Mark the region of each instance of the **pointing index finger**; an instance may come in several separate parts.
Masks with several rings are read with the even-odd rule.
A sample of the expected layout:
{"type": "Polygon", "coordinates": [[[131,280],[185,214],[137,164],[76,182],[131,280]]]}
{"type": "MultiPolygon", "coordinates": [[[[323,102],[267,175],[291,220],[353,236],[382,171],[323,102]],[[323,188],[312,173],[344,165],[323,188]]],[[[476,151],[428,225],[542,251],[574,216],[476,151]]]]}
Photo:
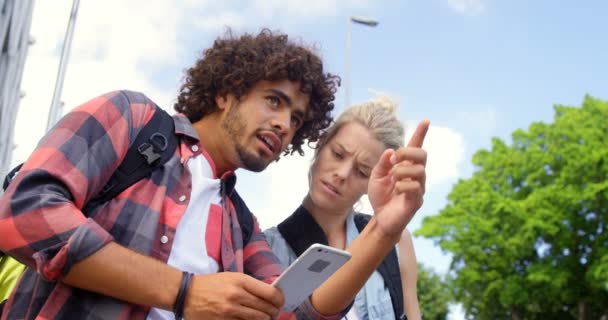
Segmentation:
{"type": "Polygon", "coordinates": [[[421,148],[423,144],[426,135],[430,126],[430,120],[426,119],[420,122],[417,127],[416,130],[407,145],[409,147],[421,148]]]}

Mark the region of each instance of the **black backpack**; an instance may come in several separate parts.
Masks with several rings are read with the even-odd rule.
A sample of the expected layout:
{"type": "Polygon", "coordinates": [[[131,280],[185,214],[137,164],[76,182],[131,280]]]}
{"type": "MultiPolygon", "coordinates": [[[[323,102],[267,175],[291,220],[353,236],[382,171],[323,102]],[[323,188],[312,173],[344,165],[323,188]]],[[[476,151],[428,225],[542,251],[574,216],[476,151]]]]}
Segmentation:
{"type": "MultiPolygon", "coordinates": [[[[156,106],[156,110],[151,119],[142,129],[129,149],[123,161],[99,194],[92,199],[83,207],[82,211],[86,217],[90,215],[92,209],[103,203],[107,202],[138,181],[149,175],[153,171],[164,164],[172,157],[180,139],[175,133],[174,119],[160,107],[156,106]]],[[[242,232],[243,246],[248,243],[253,232],[253,215],[235,189],[229,196],[235,208],[242,232]]],[[[20,164],[10,171],[4,179],[3,190],[6,190],[9,184],[15,177],[23,164],[20,164]]],[[[0,250],[0,255],[4,254],[0,250]]]]}
{"type": "MultiPolygon", "coordinates": [[[[318,224],[310,214],[304,207],[300,206],[292,215],[277,226],[278,230],[296,255],[299,256],[311,245],[315,243],[328,244],[327,238],[324,232],[318,224]]],[[[394,247],[377,268],[383,279],[385,285],[388,289],[390,294],[393,309],[396,319],[407,319],[402,317],[404,309],[403,302],[403,293],[398,258],[394,247]]],[[[354,219],[357,229],[361,232],[370,220],[371,216],[369,215],[357,213],[354,219]]]]}

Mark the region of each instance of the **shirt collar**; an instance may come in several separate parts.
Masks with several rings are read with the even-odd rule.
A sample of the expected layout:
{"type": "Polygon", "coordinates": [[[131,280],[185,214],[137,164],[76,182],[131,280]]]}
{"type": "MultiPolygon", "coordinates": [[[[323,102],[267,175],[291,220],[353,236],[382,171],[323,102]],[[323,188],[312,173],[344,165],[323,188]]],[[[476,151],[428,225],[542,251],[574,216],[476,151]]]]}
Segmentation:
{"type": "Polygon", "coordinates": [[[301,255],[309,246],[315,243],[328,244],[327,238],[321,227],[312,216],[307,209],[300,205],[293,214],[278,225],[278,230],[297,256],[301,255]]]}
{"type": "Polygon", "coordinates": [[[181,134],[193,139],[198,142],[200,140],[198,135],[191,122],[185,115],[181,113],[176,113],[173,117],[175,125],[175,131],[177,134],[181,134]]]}

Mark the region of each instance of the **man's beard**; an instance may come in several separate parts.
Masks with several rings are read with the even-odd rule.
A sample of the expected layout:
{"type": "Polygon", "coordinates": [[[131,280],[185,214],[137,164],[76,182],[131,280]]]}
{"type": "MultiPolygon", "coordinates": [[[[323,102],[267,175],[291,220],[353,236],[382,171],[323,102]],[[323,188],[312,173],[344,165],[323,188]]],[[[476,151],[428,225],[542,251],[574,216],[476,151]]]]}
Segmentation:
{"type": "Polygon", "coordinates": [[[248,123],[243,119],[238,111],[239,105],[235,103],[230,109],[225,119],[223,120],[221,125],[228,137],[231,141],[239,158],[242,168],[255,172],[261,172],[270,164],[260,156],[246,150],[244,146],[240,144],[239,140],[245,136],[245,131],[248,123]]]}

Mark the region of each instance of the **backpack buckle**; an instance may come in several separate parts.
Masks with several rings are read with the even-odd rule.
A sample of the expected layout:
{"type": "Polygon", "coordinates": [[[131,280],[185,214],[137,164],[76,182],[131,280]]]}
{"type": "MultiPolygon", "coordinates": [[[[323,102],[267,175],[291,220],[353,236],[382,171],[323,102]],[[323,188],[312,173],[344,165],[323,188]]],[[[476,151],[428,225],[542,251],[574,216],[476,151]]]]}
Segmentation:
{"type": "Polygon", "coordinates": [[[6,190],[11,182],[15,179],[21,169],[23,165],[23,164],[24,163],[20,164],[14,168],[6,175],[4,180],[3,183],[3,190],[6,190]]]}
{"type": "Polygon", "coordinates": [[[115,185],[116,183],[114,181],[110,181],[104,186],[100,192],[100,194],[105,194],[109,192],[115,185]]]}
{"type": "Polygon", "coordinates": [[[144,157],[149,165],[151,165],[158,161],[162,156],[162,152],[166,150],[168,145],[168,141],[166,137],[162,134],[157,132],[151,135],[148,142],[142,143],[137,149],[139,153],[144,157]]]}

